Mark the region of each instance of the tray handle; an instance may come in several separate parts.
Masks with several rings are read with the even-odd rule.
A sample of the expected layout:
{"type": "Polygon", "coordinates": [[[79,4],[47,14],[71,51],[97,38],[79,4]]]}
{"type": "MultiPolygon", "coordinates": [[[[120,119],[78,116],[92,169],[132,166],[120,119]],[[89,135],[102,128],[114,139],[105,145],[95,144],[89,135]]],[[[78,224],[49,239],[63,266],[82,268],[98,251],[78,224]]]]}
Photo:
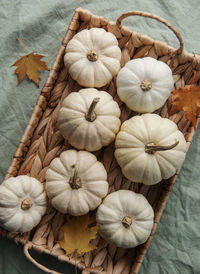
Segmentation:
{"type": "Polygon", "coordinates": [[[46,267],[39,263],[34,259],[32,257],[29,252],[30,251],[28,250],[32,248],[32,244],[29,242],[27,242],[24,246],[24,253],[27,259],[32,262],[35,266],[47,273],[52,274],[63,274],[59,272],[57,272],[46,267]]]}
{"type": "Polygon", "coordinates": [[[179,47],[176,51],[176,54],[181,54],[183,50],[183,46],[184,46],[183,40],[180,34],[169,22],[162,18],[153,14],[147,12],[135,11],[124,12],[117,20],[116,23],[118,27],[121,27],[121,23],[124,18],[131,16],[139,16],[146,17],[157,20],[158,21],[165,25],[171,30],[173,31],[173,32],[176,36],[179,41],[180,46],[179,47]]]}

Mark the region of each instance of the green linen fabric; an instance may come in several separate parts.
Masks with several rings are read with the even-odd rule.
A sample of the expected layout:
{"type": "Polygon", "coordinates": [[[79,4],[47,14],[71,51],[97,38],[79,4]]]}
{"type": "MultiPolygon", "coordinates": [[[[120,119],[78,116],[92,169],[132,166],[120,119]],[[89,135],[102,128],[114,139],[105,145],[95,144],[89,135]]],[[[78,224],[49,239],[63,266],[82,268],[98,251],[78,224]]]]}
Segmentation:
{"type": "MultiPolygon", "coordinates": [[[[2,182],[10,163],[28,122],[41,89],[47,78],[48,72],[41,72],[40,89],[26,79],[17,87],[17,78],[13,73],[15,68],[11,66],[20,56],[24,55],[23,49],[15,38],[20,38],[28,52],[32,51],[47,56],[43,59],[48,62],[49,68],[52,65],[62,40],[75,9],[79,6],[88,9],[95,14],[103,16],[110,20],[115,21],[124,11],[137,10],[150,12],[164,18],[180,31],[184,41],[186,50],[191,53],[200,53],[199,18],[199,0],[186,1],[164,0],[122,0],[80,0],[42,0],[9,0],[11,1],[1,0],[0,11],[0,75],[1,79],[0,98],[0,180],[2,182]]],[[[198,128],[177,181],[170,196],[168,203],[157,229],[153,242],[146,256],[139,274],[200,274],[200,223],[199,219],[200,213],[200,181],[199,177],[200,155],[200,131],[198,128]]],[[[44,273],[28,262],[23,254],[23,249],[7,239],[0,237],[0,274],[33,274],[44,273]]],[[[165,27],[153,20],[136,17],[123,20],[123,24],[140,33],[148,35],[153,38],[165,41],[171,46],[178,47],[178,42],[173,33],[165,27]]],[[[54,258],[33,252],[34,258],[41,263],[62,273],[74,273],[74,268],[68,264],[60,263],[54,258]]]]}

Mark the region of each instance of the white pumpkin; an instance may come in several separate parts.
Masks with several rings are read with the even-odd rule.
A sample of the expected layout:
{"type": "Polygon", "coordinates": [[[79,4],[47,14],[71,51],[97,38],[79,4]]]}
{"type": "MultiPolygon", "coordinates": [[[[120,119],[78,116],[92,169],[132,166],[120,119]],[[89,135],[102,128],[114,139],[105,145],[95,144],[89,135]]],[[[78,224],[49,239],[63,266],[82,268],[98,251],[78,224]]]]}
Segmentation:
{"type": "Polygon", "coordinates": [[[64,63],[66,67],[67,67],[72,78],[78,82],[81,86],[88,87],[101,87],[105,85],[110,82],[113,77],[117,74],[120,68],[121,51],[118,46],[118,42],[115,36],[111,33],[107,32],[103,29],[99,28],[92,28],[88,30],[85,29],[76,34],[69,42],[66,48],[66,52],[64,58],[64,63]]]}
{"type": "Polygon", "coordinates": [[[119,117],[120,115],[120,110],[118,105],[113,99],[111,95],[104,91],[100,91],[92,88],[82,89],[78,92],[73,92],[68,95],[64,100],[61,108],[58,115],[58,123],[61,134],[67,139],[70,144],[76,148],[81,150],[84,149],[88,151],[95,151],[111,143],[115,138],[116,133],[118,132],[121,124],[119,117]]]}
{"type": "Polygon", "coordinates": [[[94,155],[86,151],[67,150],[61,153],[60,157],[55,158],[51,163],[49,168],[46,173],[46,188],[47,194],[50,199],[52,204],[59,212],[64,213],[68,213],[72,215],[77,216],[83,215],[94,209],[99,206],[101,202],[103,197],[107,196],[108,189],[107,174],[105,169],[102,163],[100,163],[94,155]]]}
{"type": "Polygon", "coordinates": [[[116,145],[115,156],[117,161],[120,166],[125,177],[134,182],[141,182],[148,185],[156,184],[163,179],[167,179],[174,175],[181,166],[184,160],[187,148],[186,142],[182,132],[178,130],[177,125],[172,121],[166,118],[163,118],[156,114],[144,114],[140,116],[135,116],[123,123],[121,129],[116,138],[115,147],[116,145]]]}
{"type": "Polygon", "coordinates": [[[105,198],[103,202],[99,207],[97,211],[96,219],[99,226],[100,235],[108,241],[114,244],[119,247],[127,248],[131,248],[143,243],[146,241],[151,233],[154,221],[154,214],[153,210],[151,206],[145,197],[141,194],[137,194],[132,191],[126,190],[120,190],[110,194],[105,198]]]}
{"type": "Polygon", "coordinates": [[[43,188],[43,185],[37,180],[35,178],[24,175],[21,175],[16,177],[12,177],[6,180],[1,184],[0,189],[0,225],[4,228],[9,231],[22,233],[27,232],[31,230],[40,222],[41,218],[46,212],[46,195],[43,188]]]}
{"type": "Polygon", "coordinates": [[[168,65],[163,62],[150,57],[146,57],[144,58],[140,58],[129,61],[126,64],[119,72],[117,78],[117,92],[119,97],[130,109],[140,113],[152,112],[161,107],[162,107],[169,96],[172,90],[174,85],[174,81],[172,76],[172,72],[168,65]]]}

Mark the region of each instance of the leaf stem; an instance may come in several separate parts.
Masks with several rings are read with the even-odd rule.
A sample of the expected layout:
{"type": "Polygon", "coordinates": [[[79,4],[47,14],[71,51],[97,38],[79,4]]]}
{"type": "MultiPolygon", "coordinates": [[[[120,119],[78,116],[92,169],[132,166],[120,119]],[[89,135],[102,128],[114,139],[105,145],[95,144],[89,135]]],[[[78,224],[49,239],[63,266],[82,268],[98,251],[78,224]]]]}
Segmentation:
{"type": "Polygon", "coordinates": [[[20,44],[23,48],[25,53],[27,54],[28,52],[19,38],[16,38],[16,39],[20,44]]]}

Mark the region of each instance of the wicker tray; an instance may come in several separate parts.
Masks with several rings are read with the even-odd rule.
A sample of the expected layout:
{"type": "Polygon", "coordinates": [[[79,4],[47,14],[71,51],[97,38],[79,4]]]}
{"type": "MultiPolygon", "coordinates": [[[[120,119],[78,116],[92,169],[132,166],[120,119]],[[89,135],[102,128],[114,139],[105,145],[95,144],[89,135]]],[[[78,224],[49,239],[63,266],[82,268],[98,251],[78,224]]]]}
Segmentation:
{"type": "MultiPolygon", "coordinates": [[[[63,57],[66,45],[73,35],[82,30],[87,28],[100,27],[113,33],[119,41],[119,45],[122,51],[121,67],[130,59],[148,56],[161,60],[167,63],[172,70],[176,88],[192,83],[193,71],[200,72],[200,56],[186,53],[183,49],[183,43],[180,34],[166,21],[154,15],[140,12],[129,12],[124,14],[118,18],[117,22],[110,22],[102,17],[92,15],[89,11],[79,8],[75,12],[51,70],[48,79],[41,92],[28,125],[13,158],[11,165],[5,178],[22,174],[28,174],[38,179],[43,183],[45,180],[45,174],[51,161],[56,157],[64,150],[70,148],[69,144],[65,141],[60,134],[56,123],[57,115],[61,105],[62,100],[72,91],[76,91],[81,88],[76,82],[72,80],[63,64],[63,57]],[[179,48],[175,49],[160,41],[156,41],[147,36],[143,36],[121,25],[122,19],[131,15],[138,15],[153,18],[169,27],[175,34],[179,40],[180,44],[179,48]]],[[[24,252],[27,258],[29,259],[37,266],[48,273],[58,273],[37,263],[29,254],[29,249],[33,248],[37,251],[53,255],[60,260],[76,265],[85,273],[138,273],[145,254],[150,245],[157,227],[160,218],[178,174],[178,171],[170,180],[164,180],[159,184],[151,186],[146,186],[142,184],[132,183],[128,180],[124,178],[119,167],[116,162],[113,155],[114,146],[112,144],[95,153],[99,160],[102,161],[108,173],[108,179],[110,187],[109,192],[121,189],[128,189],[141,193],[146,196],[153,207],[155,214],[155,220],[152,232],[146,243],[133,249],[127,249],[117,248],[113,245],[109,244],[99,237],[95,242],[97,249],[92,252],[86,253],[79,257],[69,256],[65,255],[63,250],[58,245],[57,240],[61,238],[60,228],[63,224],[65,220],[65,216],[49,206],[46,214],[38,226],[30,232],[22,234],[10,233],[0,228],[0,233],[4,236],[12,239],[16,242],[24,245],[24,252]]],[[[157,113],[174,121],[183,133],[189,147],[191,141],[194,133],[194,129],[191,124],[186,120],[183,111],[169,117],[171,96],[167,102],[157,113]]],[[[110,83],[101,89],[105,90],[111,94],[121,107],[121,120],[123,121],[136,114],[128,109],[119,99],[116,94],[116,89],[115,78],[110,83]]],[[[200,73],[197,72],[194,83],[198,83],[200,78],[200,73]]]]}

